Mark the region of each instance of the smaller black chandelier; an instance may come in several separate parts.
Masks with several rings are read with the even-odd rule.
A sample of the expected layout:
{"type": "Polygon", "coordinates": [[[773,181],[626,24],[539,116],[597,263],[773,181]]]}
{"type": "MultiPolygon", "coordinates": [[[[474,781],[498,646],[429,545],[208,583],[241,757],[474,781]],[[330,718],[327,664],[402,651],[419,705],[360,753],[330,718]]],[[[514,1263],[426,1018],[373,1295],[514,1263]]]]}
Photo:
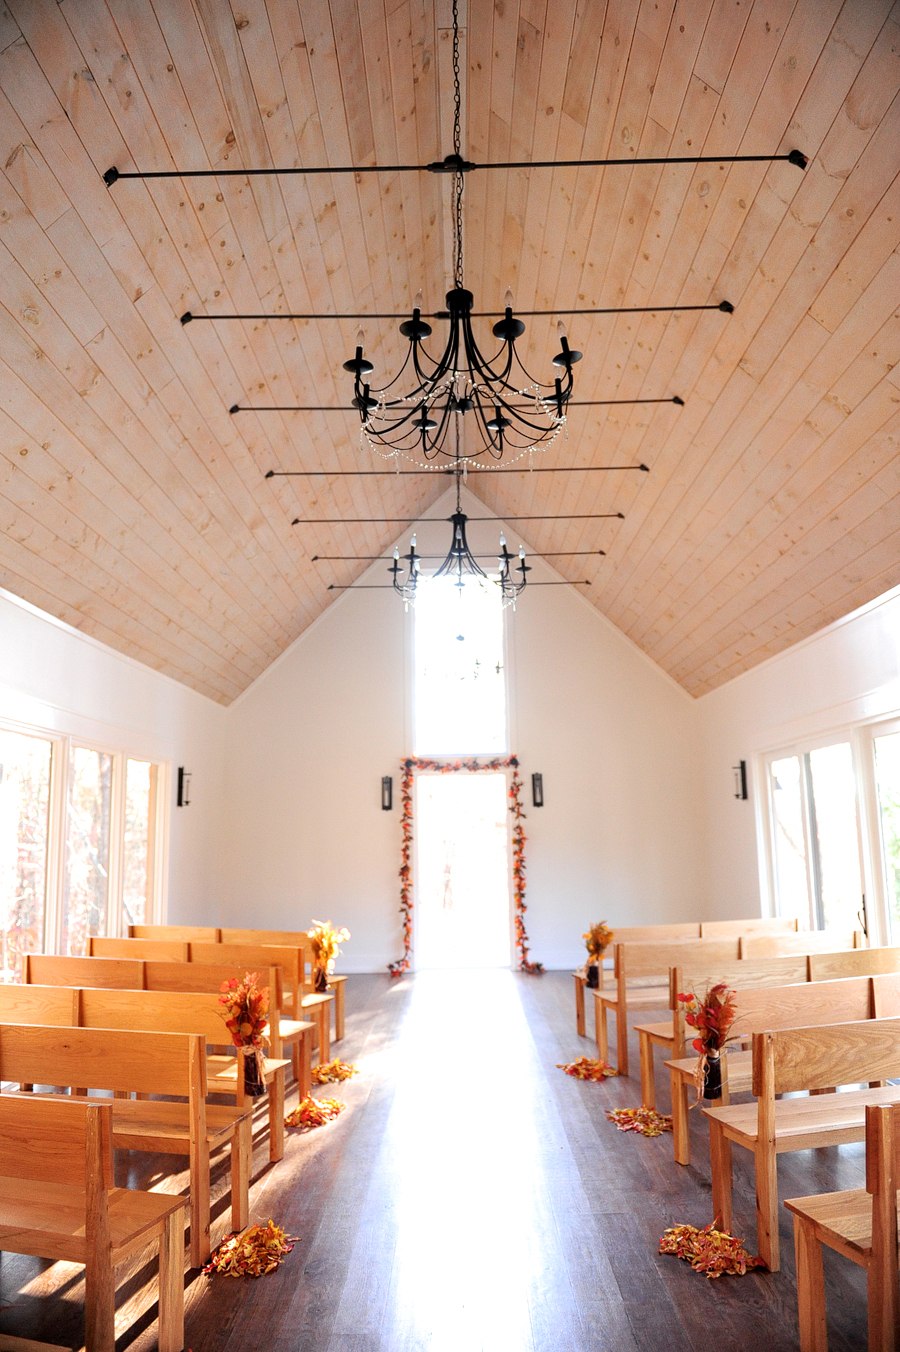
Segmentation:
{"type": "Polygon", "coordinates": [[[435,360],[421,344],[433,331],[423,317],[421,292],[415,298],[412,316],[398,327],[410,346],[398,374],[383,388],[373,392],[367,379],[375,368],[364,355],[364,333],[358,333],[355,355],[342,366],[354,376],[353,404],[360,412],[362,435],[374,451],[389,458],[423,456],[430,461],[441,455],[459,464],[485,455],[499,461],[507,450],[519,455],[552,445],[566,424],[565,408],[573,389],[572,367],[583,355],[569,347],[563,322],[557,324],[561,350],[552,360],[559,373],[549,385],[537,381],[525,370],[514,344],[525,333],[525,324],[513,315],[513,296],[507,291],[504,317],[493,325],[492,333],[502,345],[490,359],[481,352],[472,329],[473,293],[464,287],[463,260],[462,200],[465,173],[473,167],[461,156],[461,94],[459,52],[458,0],[453,0],[454,151],[441,162],[440,170],[453,175],[452,191],[454,286],[446,295],[447,310],[437,317],[449,320],[450,332],[442,355],[435,360]],[[476,447],[463,452],[457,435],[454,450],[446,445],[452,416],[472,412],[478,435],[476,447]],[[411,366],[407,379],[416,383],[404,392],[400,383],[411,366]]]}
{"type": "MultiPolygon", "coordinates": [[[[492,582],[500,588],[503,607],[513,605],[527,584],[527,573],[532,570],[527,564],[524,546],[519,546],[518,561],[509,553],[504,533],[499,536],[498,576],[494,579],[480,567],[469,547],[466,534],[467,516],[461,511],[460,492],[461,473],[458,468],[456,479],[457,487],[456,511],[449,518],[452,528],[452,542],[447,556],[432,578],[454,578],[454,585],[461,590],[469,579],[486,583],[492,582]]],[[[407,608],[415,600],[420,577],[421,557],[416,553],[417,535],[412,534],[409,552],[402,556],[395,546],[390,572],[394,589],[403,598],[407,608]],[[407,565],[406,577],[402,577],[401,558],[407,565]]]]}

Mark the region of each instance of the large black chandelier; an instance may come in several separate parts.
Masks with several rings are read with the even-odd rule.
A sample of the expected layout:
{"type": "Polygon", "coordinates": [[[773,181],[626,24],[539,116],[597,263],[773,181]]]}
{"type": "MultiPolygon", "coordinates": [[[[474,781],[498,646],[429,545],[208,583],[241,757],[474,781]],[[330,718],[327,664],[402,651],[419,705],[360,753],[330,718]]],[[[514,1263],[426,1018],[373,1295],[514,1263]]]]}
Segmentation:
{"type": "Polygon", "coordinates": [[[570,348],[562,319],[557,326],[561,349],[552,361],[558,373],[551,384],[541,384],[525,370],[514,344],[525,332],[525,324],[513,314],[513,294],[506,292],[504,315],[491,330],[502,346],[490,359],[479,348],[472,329],[473,294],[464,287],[462,205],[465,172],[474,167],[462,158],[458,7],[453,0],[454,152],[443,160],[442,170],[453,175],[452,197],[454,288],[446,294],[447,310],[437,316],[449,320],[450,332],[442,355],[435,360],[422,345],[433,329],[422,317],[421,291],[415,298],[412,316],[398,327],[410,346],[399,372],[382,388],[373,390],[368,380],[375,367],[364,355],[364,331],[358,332],[355,356],[342,365],[354,376],[353,405],[361,412],[361,435],[375,452],[387,458],[435,459],[444,456],[460,465],[485,456],[499,461],[508,451],[518,456],[551,446],[566,425],[566,406],[573,389],[572,368],[583,356],[570,348]],[[459,435],[451,448],[449,433],[455,416],[471,413],[478,433],[474,449],[465,449],[459,435]]]}
{"type": "MultiPolygon", "coordinates": [[[[493,577],[481,567],[471,552],[467,539],[466,528],[468,519],[461,507],[462,464],[458,462],[456,476],[456,509],[449,519],[452,531],[452,540],[447,556],[432,576],[432,580],[451,577],[455,586],[462,590],[468,580],[489,585],[493,583],[500,588],[502,607],[513,606],[527,584],[527,573],[532,570],[526,563],[525,546],[519,545],[518,559],[508,551],[505,535],[501,532],[499,539],[497,577],[493,577]]],[[[409,552],[402,556],[395,546],[390,572],[394,589],[403,599],[407,608],[415,601],[420,580],[421,557],[417,552],[417,534],[412,534],[409,552]],[[404,578],[401,558],[406,565],[406,575],[404,578]]],[[[455,417],[458,453],[459,431],[459,412],[455,417]]],[[[462,456],[457,453],[457,459],[461,462],[462,456]]]]}

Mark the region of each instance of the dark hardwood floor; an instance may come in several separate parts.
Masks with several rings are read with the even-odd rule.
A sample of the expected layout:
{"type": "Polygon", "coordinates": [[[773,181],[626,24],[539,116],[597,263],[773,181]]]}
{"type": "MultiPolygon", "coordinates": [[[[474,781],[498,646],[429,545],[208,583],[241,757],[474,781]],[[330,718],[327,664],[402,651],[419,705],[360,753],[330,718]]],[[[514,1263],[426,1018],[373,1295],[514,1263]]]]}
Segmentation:
{"type": "MultiPolygon", "coordinates": [[[[705,1122],[692,1113],[692,1166],[686,1170],[673,1163],[670,1135],[651,1141],[615,1131],[603,1109],[639,1103],[637,1078],[584,1084],[562,1074],[555,1063],[594,1053],[593,1043],[576,1037],[570,974],[552,972],[538,979],[489,970],[483,973],[428,973],[396,982],[380,976],[354,976],[347,983],[347,1037],[335,1050],[361,1067],[358,1078],[316,1092],[346,1100],[349,1109],[335,1123],[304,1136],[291,1133],[283,1162],[269,1166],[264,1119],[256,1125],[252,1219],[274,1219],[300,1240],[278,1273],[254,1282],[186,1275],[186,1347],[196,1352],[562,1352],[592,1349],[651,1352],[785,1352],[798,1347],[791,1226],[782,1207],[782,1272],[709,1281],[656,1250],[664,1227],[681,1220],[701,1225],[712,1219],[705,1122]]],[[[3,1253],[0,1263],[0,1332],[78,1348],[83,1338],[81,1269],[3,1253]]],[[[863,1185],[864,1153],[862,1145],[779,1156],[780,1197],[863,1185]]],[[[859,1269],[826,1253],[831,1352],[866,1347],[865,1280],[859,1269]]],[[[136,1262],[119,1283],[119,1352],[155,1348],[153,1266],[136,1262]]],[[[171,1174],[172,1157],[121,1156],[118,1183],[180,1191],[188,1185],[186,1172],[171,1174]]],[[[735,1150],[735,1226],[755,1251],[753,1180],[748,1154],[735,1150]]],[[[223,1163],[214,1178],[218,1239],[228,1223],[223,1163]]],[[[668,1107],[667,1071],[657,1076],[660,1108],[668,1107]]]]}

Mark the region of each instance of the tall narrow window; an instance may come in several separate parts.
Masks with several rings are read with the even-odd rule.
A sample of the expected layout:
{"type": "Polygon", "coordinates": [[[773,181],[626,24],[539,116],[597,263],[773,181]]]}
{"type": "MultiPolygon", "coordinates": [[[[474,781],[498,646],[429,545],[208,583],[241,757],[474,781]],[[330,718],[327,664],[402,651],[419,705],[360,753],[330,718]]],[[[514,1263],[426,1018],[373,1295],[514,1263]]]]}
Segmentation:
{"type": "Polygon", "coordinates": [[[37,737],[0,730],[0,981],[21,981],[24,955],[42,950],[44,934],[51,742],[37,737]]]}
{"type": "Polygon", "coordinates": [[[84,955],[88,950],[90,937],[101,935],[106,931],[109,896],[109,870],[112,774],[112,757],[107,754],[74,745],[70,751],[67,803],[67,831],[62,918],[62,952],[73,955],[84,955]]]}
{"type": "Polygon", "coordinates": [[[807,879],[807,854],[804,828],[800,760],[798,756],[790,756],[771,761],[770,768],[773,811],[775,880],[779,914],[800,919],[805,926],[809,921],[809,901],[807,879]]]}
{"type": "Polygon", "coordinates": [[[900,934],[900,731],[875,738],[875,759],[882,847],[889,917],[895,944],[900,934]]]}
{"type": "Polygon", "coordinates": [[[508,744],[505,676],[503,650],[503,613],[499,588],[492,583],[469,582],[460,589],[449,578],[424,581],[419,586],[415,610],[415,717],[414,748],[417,755],[503,754],[508,744]]]}
{"type": "Polygon", "coordinates": [[[153,859],[153,830],[156,814],[157,767],[150,762],[127,760],[123,854],[123,925],[144,923],[149,919],[153,885],[152,867],[153,859]]]}

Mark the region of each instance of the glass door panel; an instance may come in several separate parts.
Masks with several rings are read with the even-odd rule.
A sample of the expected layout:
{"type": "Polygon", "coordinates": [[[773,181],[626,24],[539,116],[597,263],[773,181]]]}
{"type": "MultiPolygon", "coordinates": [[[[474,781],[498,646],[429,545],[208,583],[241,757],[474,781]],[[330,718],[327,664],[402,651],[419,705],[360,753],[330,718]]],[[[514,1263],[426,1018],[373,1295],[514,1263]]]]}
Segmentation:
{"type": "Polygon", "coordinates": [[[875,738],[876,777],[883,857],[889,917],[895,944],[900,933],[900,731],[892,734],[875,738]]]}
{"type": "Polygon", "coordinates": [[[87,954],[89,937],[104,934],[107,923],[111,810],[112,756],[80,747],[72,747],[70,751],[67,804],[67,832],[62,915],[62,952],[72,955],[87,954]]]}
{"type": "Polygon", "coordinates": [[[126,769],[126,785],[123,853],[123,925],[127,934],[127,925],[146,923],[150,917],[150,904],[152,892],[152,829],[155,815],[156,777],[157,767],[151,763],[128,759],[126,769]]]}
{"type": "Polygon", "coordinates": [[[779,915],[798,918],[803,926],[809,925],[809,896],[807,876],[807,855],[804,828],[804,813],[800,757],[788,756],[771,762],[770,769],[773,808],[775,881],[779,915]]]}
{"type": "Polygon", "coordinates": [[[842,742],[807,753],[810,814],[815,839],[813,881],[818,928],[857,928],[861,925],[862,888],[856,806],[856,793],[850,742],[842,742]]]}
{"type": "Polygon", "coordinates": [[[24,954],[43,950],[51,752],[51,741],[36,737],[0,730],[0,981],[21,981],[24,954]]]}

